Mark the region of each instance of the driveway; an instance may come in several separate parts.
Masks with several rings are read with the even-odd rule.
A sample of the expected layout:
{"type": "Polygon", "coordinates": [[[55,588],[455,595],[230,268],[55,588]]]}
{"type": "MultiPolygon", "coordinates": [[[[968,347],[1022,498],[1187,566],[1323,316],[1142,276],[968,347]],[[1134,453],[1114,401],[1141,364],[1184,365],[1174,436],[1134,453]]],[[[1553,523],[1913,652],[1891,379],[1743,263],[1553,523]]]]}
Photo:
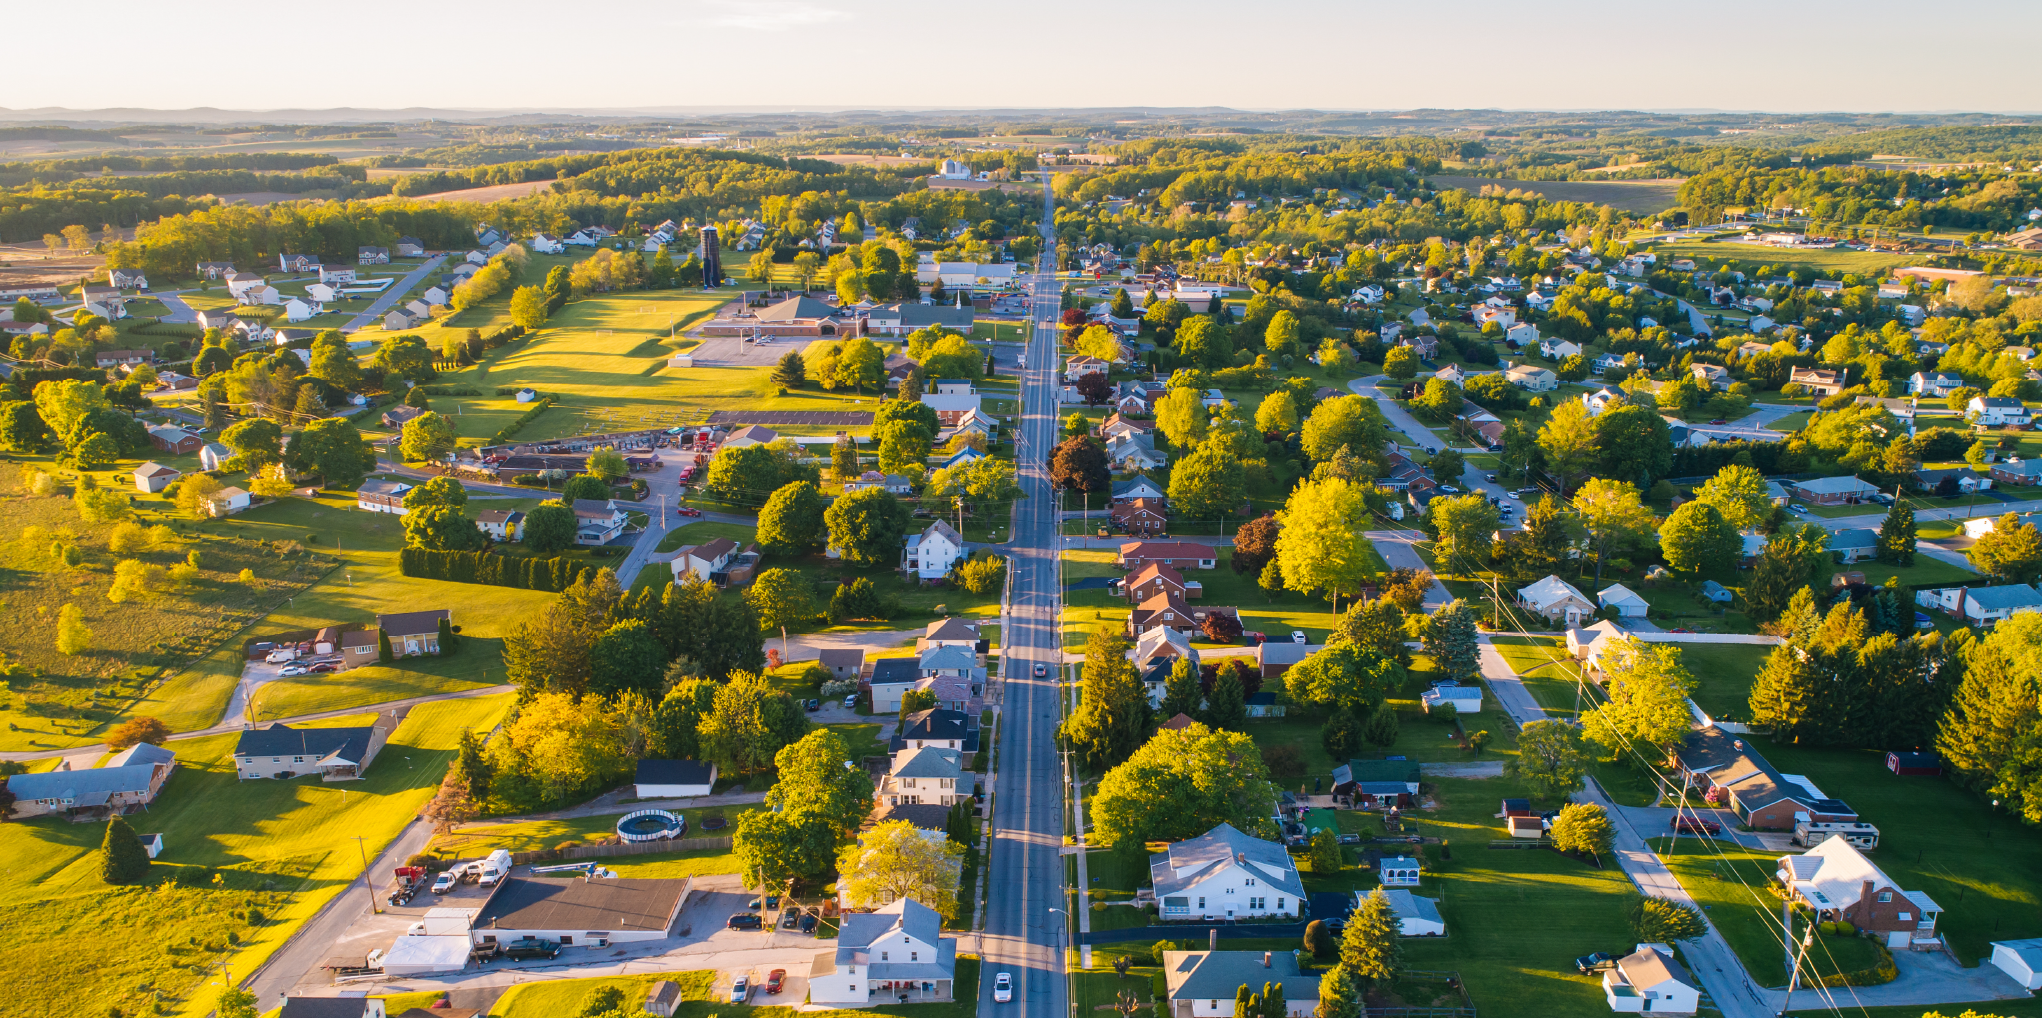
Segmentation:
{"type": "Polygon", "coordinates": [[[433,256],[392,285],[379,296],[362,312],[341,327],[340,332],[351,334],[380,320],[400,299],[444,262],[448,255],[443,253],[433,256]]]}
{"type": "MultiPolygon", "coordinates": [[[[1391,568],[1424,569],[1428,568],[1413,546],[1414,542],[1425,537],[1420,531],[1371,531],[1367,535],[1377,551],[1391,568]]],[[[1452,597],[1443,585],[1435,578],[1424,599],[1424,605],[1429,609],[1436,609],[1450,602],[1452,597]]]]}
{"type": "Polygon", "coordinates": [[[165,323],[186,324],[196,324],[197,320],[196,311],[180,296],[183,291],[152,293],[166,308],[168,312],[158,320],[165,323]]]}
{"type": "MultiPolygon", "coordinates": [[[[1349,388],[1354,392],[1374,399],[1392,427],[1406,436],[1419,448],[1429,453],[1442,448],[1442,439],[1406,410],[1392,397],[1376,386],[1388,376],[1378,375],[1350,381],[1349,388]]],[[[1460,488],[1464,492],[1481,492],[1505,506],[1512,506],[1514,501],[1502,484],[1487,481],[1486,473],[1468,464],[1459,479],[1435,478],[1438,482],[1460,488]]]]}

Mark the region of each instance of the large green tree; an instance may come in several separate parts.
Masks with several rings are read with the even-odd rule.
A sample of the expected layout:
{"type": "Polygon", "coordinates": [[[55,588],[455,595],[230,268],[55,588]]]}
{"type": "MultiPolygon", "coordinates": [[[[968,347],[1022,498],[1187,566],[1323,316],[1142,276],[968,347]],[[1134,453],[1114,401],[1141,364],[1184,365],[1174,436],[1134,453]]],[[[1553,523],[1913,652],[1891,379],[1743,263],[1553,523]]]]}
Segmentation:
{"type": "Polygon", "coordinates": [[[1340,946],[1340,966],[1358,980],[1386,984],[1395,979],[1403,965],[1400,922],[1383,890],[1378,888],[1365,897],[1349,918],[1340,946]]]}
{"type": "Polygon", "coordinates": [[[1432,614],[1426,625],[1424,636],[1424,650],[1433,660],[1442,677],[1466,685],[1476,685],[1480,679],[1479,632],[1476,607],[1464,598],[1456,598],[1432,614]]]}
{"type": "Polygon", "coordinates": [[[911,518],[910,511],[897,497],[882,488],[867,488],[837,497],[823,514],[830,545],[849,563],[863,567],[891,564],[899,559],[903,538],[911,518]]]}
{"type": "Polygon", "coordinates": [[[826,503],[813,482],[802,480],[783,486],[774,492],[760,511],[756,536],[761,548],[771,554],[795,556],[811,553],[821,548],[827,536],[823,519],[826,503]]]}
{"type": "Polygon", "coordinates": [[[1247,489],[1246,473],[1240,461],[1217,444],[1207,443],[1173,465],[1167,492],[1172,509],[1178,516],[1197,521],[1222,521],[1237,512],[1245,501],[1247,489]]]}
{"type": "Polygon", "coordinates": [[[1674,452],[1669,424],[1656,411],[1629,403],[1606,410],[1594,419],[1593,431],[1600,469],[1596,472],[1599,476],[1633,482],[1644,488],[1671,472],[1674,452]]]}
{"type": "Polygon", "coordinates": [[[1772,512],[1772,503],[1764,476],[1752,467],[1734,463],[1726,466],[1696,490],[1696,501],[1712,505],[1732,527],[1739,531],[1754,531],[1763,526],[1772,512]]]}
{"type": "Polygon", "coordinates": [[[1878,533],[1877,557],[1879,561],[1893,565],[1908,566],[1913,564],[1917,543],[1915,518],[1911,503],[1904,499],[1897,499],[1884,520],[1878,533]]]}
{"type": "Polygon", "coordinates": [[[122,816],[115,815],[107,822],[100,852],[101,874],[103,882],[112,885],[124,885],[140,883],[146,880],[151,861],[134,830],[122,816]]]}
{"type": "Polygon", "coordinates": [[[1531,721],[1520,730],[1518,740],[1518,755],[1505,761],[1505,776],[1527,786],[1537,798],[1546,799],[1564,795],[1579,787],[1592,762],[1592,755],[1586,746],[1579,727],[1557,718],[1531,721]]]}
{"type": "Polygon", "coordinates": [[[1388,437],[1388,424],[1381,411],[1369,397],[1355,394],[1327,399],[1313,408],[1301,431],[1302,450],[1315,462],[1331,460],[1343,447],[1367,460],[1379,462],[1388,437]]]}
{"type": "Polygon", "coordinates": [[[591,671],[589,692],[608,698],[628,690],[653,697],[659,693],[667,660],[666,649],[644,622],[636,619],[626,619],[611,626],[597,636],[590,650],[591,671]]]}
{"type": "Polygon", "coordinates": [[[1471,494],[1433,498],[1426,515],[1438,534],[1433,553],[1441,564],[1463,573],[1474,573],[1486,562],[1500,519],[1499,511],[1482,494],[1471,494]]]}
{"type": "Polygon", "coordinates": [[[1268,780],[1259,749],[1247,734],[1214,730],[1198,722],[1184,728],[1159,730],[1124,762],[1105,773],[1090,804],[1096,842],[1118,846],[1124,838],[1140,841],[1181,840],[1204,834],[1224,822],[1255,836],[1274,835],[1275,788],[1268,780]]]}
{"type": "Polygon", "coordinates": [[[434,411],[427,411],[402,425],[398,454],[407,462],[424,462],[441,460],[456,447],[458,435],[453,423],[434,411]]]}
{"type": "Polygon", "coordinates": [[[1140,745],[1149,725],[1150,713],[1146,692],[1134,664],[1128,659],[1129,643],[1114,632],[1097,629],[1088,640],[1082,674],[1081,704],[1064,720],[1062,737],[1089,767],[1099,769],[1112,766],[1127,758],[1140,745]]]}
{"type": "Polygon", "coordinates": [[[355,487],[377,464],[375,449],[365,441],[353,423],[342,418],[326,418],[312,423],[295,436],[288,451],[288,458],[297,466],[320,475],[328,488],[345,489],[355,487]]]}
{"type": "Polygon", "coordinates": [[[1669,516],[1660,530],[1661,549],[1668,565],[1677,570],[1693,574],[1705,569],[1720,570],[1737,561],[1742,549],[1742,541],[1737,531],[1713,505],[1698,501],[1682,504],[1669,516]]]}
{"type": "Polygon", "coordinates": [[[697,733],[702,755],[731,776],[764,772],[772,764],[776,754],[808,733],[810,724],[799,703],[787,691],[776,689],[757,673],[737,672],[716,692],[710,713],[702,721],[697,733]]]}
{"type": "Polygon", "coordinates": [[[1332,600],[1337,611],[1341,595],[1356,594],[1372,574],[1376,560],[1366,535],[1372,521],[1365,485],[1334,477],[1304,483],[1292,491],[1279,518],[1281,524],[1275,540],[1275,558],[1287,589],[1309,593],[1320,593],[1332,600]]]}
{"type": "Polygon", "coordinates": [[[1693,728],[1693,719],[1687,700],[1697,684],[1682,662],[1680,649],[1677,645],[1643,642],[1628,636],[1605,647],[1599,658],[1607,689],[1607,700],[1581,716],[1585,736],[1621,757],[1638,743],[1663,752],[1677,745],[1693,728]]]}
{"type": "Polygon", "coordinates": [[[2016,515],[2009,513],[1995,520],[1994,529],[1978,537],[1968,555],[1973,565],[2000,582],[2010,584],[2034,584],[2042,573],[2042,533],[2032,524],[2020,523],[2016,515]]]}
{"type": "Polygon", "coordinates": [[[1325,647],[1286,671],[1283,677],[1285,691],[1292,701],[1321,712],[1341,711],[1362,717],[1370,712],[1391,692],[1403,685],[1404,673],[1395,660],[1380,653],[1376,648],[1350,642],[1342,642],[1325,647]]]}

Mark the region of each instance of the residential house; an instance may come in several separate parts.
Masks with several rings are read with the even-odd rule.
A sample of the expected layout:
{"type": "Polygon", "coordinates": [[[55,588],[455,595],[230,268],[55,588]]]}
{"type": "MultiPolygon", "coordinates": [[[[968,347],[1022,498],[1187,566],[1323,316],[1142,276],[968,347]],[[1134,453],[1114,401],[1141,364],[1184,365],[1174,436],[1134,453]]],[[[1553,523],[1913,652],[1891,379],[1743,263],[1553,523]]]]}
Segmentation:
{"type": "Polygon", "coordinates": [[[933,646],[967,646],[983,653],[985,648],[981,646],[987,642],[980,636],[976,625],[956,617],[949,617],[928,625],[917,642],[917,651],[933,646]]]}
{"type": "Polygon", "coordinates": [[[230,272],[226,273],[225,280],[230,296],[244,304],[254,304],[249,295],[257,289],[265,287],[265,279],[256,273],[230,272]]]}
{"type": "Polygon", "coordinates": [[[874,1003],[950,1001],[954,994],[957,939],[940,936],[943,917],[931,908],[904,897],[868,913],[845,913],[832,949],[817,952],[806,970],[809,1004],[827,1008],[864,1007],[874,1003]]]}
{"type": "Polygon", "coordinates": [[[972,798],[975,781],[965,769],[959,751],[945,748],[926,747],[907,750],[893,757],[889,772],[875,786],[875,801],[882,805],[916,805],[921,804],[947,806],[972,798]]]}
{"type": "Polygon", "coordinates": [[[871,674],[864,683],[869,694],[870,709],[876,714],[897,714],[901,708],[901,699],[921,678],[918,659],[910,657],[888,657],[874,660],[871,674]]]}
{"type": "Polygon", "coordinates": [[[381,615],[377,616],[377,624],[382,636],[387,638],[395,657],[434,656],[441,654],[440,637],[442,622],[451,625],[451,610],[436,609],[381,615]]]}
{"type": "Polygon", "coordinates": [[[280,271],[290,273],[301,273],[318,271],[321,267],[321,262],[318,256],[303,254],[279,254],[280,271]]]}
{"type": "Polygon", "coordinates": [[[508,543],[519,541],[525,514],[521,511],[511,510],[483,510],[475,513],[473,517],[476,526],[495,541],[508,543]]]}
{"type": "Polygon", "coordinates": [[[1790,370],[1789,384],[1797,385],[1807,392],[1820,396],[1835,395],[1844,387],[1844,377],[1842,372],[1836,370],[1794,367],[1790,370]]]}
{"type": "Polygon", "coordinates": [[[1116,412],[1103,420],[1097,432],[1100,438],[1108,441],[1126,435],[1153,436],[1156,430],[1155,422],[1133,419],[1116,412]]]}
{"type": "Polygon", "coordinates": [[[749,425],[733,430],[721,445],[725,448],[737,448],[755,445],[769,445],[779,440],[781,436],[775,430],[759,425],[749,425]]]}
{"type": "Polygon", "coordinates": [[[234,275],[237,270],[231,262],[208,261],[195,263],[195,274],[206,281],[218,281],[224,277],[234,275]]]}
{"type": "Polygon", "coordinates": [[[331,285],[343,284],[356,282],[358,277],[357,269],[353,267],[333,265],[321,265],[319,269],[320,283],[331,285]]]}
{"type": "Polygon", "coordinates": [[[1166,921],[1200,919],[1207,920],[1301,915],[1305,894],[1296,864],[1282,845],[1252,837],[1225,822],[1203,836],[1171,844],[1164,852],[1150,856],[1150,871],[1161,918],[1166,921]]]}
{"type": "Polygon", "coordinates": [[[1338,797],[1351,798],[1358,808],[1378,805],[1406,807],[1412,805],[1420,789],[1420,770],[1417,764],[1400,760],[1350,760],[1332,769],[1330,794],[1338,797]]]}
{"type": "Polygon", "coordinates": [[[982,396],[969,379],[938,379],[932,381],[930,390],[922,396],[921,402],[935,410],[976,410],[981,408],[982,396]]]}
{"type": "Polygon", "coordinates": [[[1747,740],[1711,725],[1692,729],[1675,752],[1675,765],[1683,778],[1705,794],[1720,787],[1723,798],[1739,819],[1757,830],[1791,830],[1799,813],[1816,822],[1856,821],[1858,815],[1845,803],[1822,794],[1805,776],[1780,774],[1747,740]]]}
{"type": "Polygon", "coordinates": [[[1492,322],[1498,323],[1501,328],[1507,329],[1516,324],[1516,314],[1513,308],[1499,307],[1486,303],[1476,306],[1472,311],[1473,321],[1478,329],[1492,322]]]}
{"type": "Polygon", "coordinates": [[[265,728],[245,728],[240,732],[233,755],[238,779],[288,778],[316,772],[325,781],[360,779],[387,740],[388,730],[383,727],[294,727],[277,722],[265,728]]]}
{"type": "Polygon", "coordinates": [[[199,453],[202,470],[213,471],[223,469],[226,462],[236,454],[232,449],[220,443],[212,442],[201,446],[199,453]]]}
{"type": "MultiPolygon", "coordinates": [[[[737,543],[728,537],[718,537],[700,545],[686,546],[678,551],[670,563],[670,569],[677,584],[691,581],[722,585],[730,567],[737,557],[740,549],[737,543]]],[[[585,525],[608,526],[605,521],[592,517],[585,525]]],[[[577,515],[581,505],[589,500],[577,500],[577,515]]],[[[592,503],[592,507],[602,505],[606,503],[592,503]]]]}
{"type": "Polygon", "coordinates": [[[442,306],[447,305],[450,299],[449,291],[438,286],[432,286],[421,293],[419,299],[429,306],[442,306]]]}
{"type": "Polygon", "coordinates": [[[1289,951],[1211,951],[1165,951],[1162,959],[1168,1005],[1167,1018],[1235,1018],[1238,988],[1246,984],[1258,995],[1271,983],[1281,985],[1285,1018],[1306,1018],[1317,1013],[1320,975],[1301,971],[1296,954],[1289,951]]]}
{"type": "Polygon", "coordinates": [[[1583,593],[1555,575],[1550,575],[1518,591],[1517,598],[1520,605],[1554,622],[1561,622],[1570,627],[1578,625],[1582,618],[1593,615],[1597,606],[1583,593]]]}
{"type": "Polygon", "coordinates": [[[1482,709],[1483,691],[1479,685],[1463,685],[1451,680],[1435,683],[1420,696],[1423,709],[1429,714],[1438,711],[1459,714],[1479,713],[1482,709]]]}
{"type": "Polygon", "coordinates": [[[154,462],[146,462],[133,471],[135,485],[138,490],[145,493],[154,493],[162,491],[169,483],[176,480],[181,476],[181,472],[174,468],[154,462]]]}
{"type": "Polygon", "coordinates": [[[288,321],[296,322],[305,321],[322,313],[324,309],[315,303],[293,296],[284,302],[285,316],[288,321]]]}
{"type": "Polygon", "coordinates": [[[1127,503],[1109,506],[1109,518],[1113,527],[1129,534],[1146,536],[1166,533],[1168,525],[1164,499],[1137,499],[1127,503]]]}
{"type": "MultiPolygon", "coordinates": [[[[614,500],[576,499],[572,507],[577,521],[576,544],[584,546],[600,546],[620,538],[628,522],[627,511],[614,500]]],[[[728,542],[728,538],[720,538],[716,541],[728,542]]]]}
{"type": "Polygon", "coordinates": [[[1620,618],[1645,618],[1649,609],[1649,604],[1640,596],[1621,584],[1614,584],[1598,593],[1597,601],[1602,607],[1614,610],[1620,618]]]}
{"type": "Polygon", "coordinates": [[[1188,568],[1211,569],[1216,568],[1218,554],[1212,546],[1188,542],[1134,541],[1121,544],[1118,551],[1117,564],[1123,569],[1138,570],[1152,563],[1167,565],[1180,571],[1188,568]]]}
{"type": "Polygon", "coordinates": [[[1877,557],[1878,536],[1875,531],[1859,528],[1834,531],[1828,543],[1828,549],[1836,560],[1843,564],[1851,564],[1877,557]]]}
{"type": "Polygon", "coordinates": [[[1144,684],[1149,693],[1152,706],[1161,703],[1162,684],[1175,660],[1179,658],[1190,660],[1195,668],[1200,666],[1201,658],[1187,637],[1177,630],[1166,626],[1157,626],[1143,633],[1136,641],[1132,662],[1142,675],[1144,684]]]}
{"type": "Polygon", "coordinates": [[[391,514],[402,516],[407,514],[408,510],[404,505],[404,496],[414,487],[407,482],[394,480],[371,480],[363,483],[357,490],[357,508],[367,511],[391,514]]]}
{"type": "Polygon", "coordinates": [[[1112,503],[1122,503],[1142,499],[1162,499],[1166,496],[1163,488],[1156,482],[1145,476],[1139,475],[1134,477],[1114,482],[1111,495],[1112,503]]]}
{"type": "Polygon", "coordinates": [[[1170,594],[1182,599],[1196,599],[1202,596],[1202,584],[1197,581],[1186,581],[1178,570],[1169,565],[1158,562],[1142,566],[1122,582],[1122,592],[1130,603],[1139,604],[1159,595],[1170,594]]]}
{"type": "Polygon", "coordinates": [[[2042,611],[2042,594],[2035,587],[2023,584],[2010,584],[1971,588],[1957,587],[1934,589],[1918,589],[1915,594],[1916,604],[1926,607],[1936,607],[1965,620],[1968,624],[1981,626],[1990,625],[2018,613],[2042,611]]]}
{"type": "Polygon", "coordinates": [[[1094,356],[1079,354],[1068,359],[1065,365],[1064,376],[1066,381],[1073,383],[1088,375],[1106,375],[1110,367],[1106,361],[1094,356]]]}
{"type": "Polygon", "coordinates": [[[635,795],[641,799],[676,798],[710,795],[718,778],[718,765],[692,760],[641,759],[637,762],[635,780],[635,795]]]}
{"type": "Polygon", "coordinates": [[[412,328],[428,320],[430,315],[416,314],[405,308],[397,308],[390,311],[384,316],[383,327],[386,332],[401,332],[412,328]]]}
{"type": "MultiPolygon", "coordinates": [[[[1445,936],[1445,925],[1435,899],[1420,897],[1403,888],[1393,888],[1382,891],[1398,921],[1401,935],[1407,937],[1445,936]]],[[[1357,908],[1365,901],[1369,892],[1356,891],[1357,908]]]]}
{"type": "Polygon", "coordinates": [[[1861,480],[1853,475],[1845,475],[1786,482],[1792,496],[1812,505],[1848,505],[1872,500],[1880,491],[1877,486],[1861,480]]]}
{"type": "Polygon", "coordinates": [[[856,680],[861,676],[865,654],[864,648],[825,648],[818,650],[817,662],[828,671],[833,680],[856,680]]]}
{"type": "Polygon", "coordinates": [[[2020,457],[2011,457],[2005,460],[1991,464],[1990,471],[1993,478],[1997,483],[2025,486],[2042,485],[2042,459],[2024,459],[2020,457]]]}
{"type": "Polygon", "coordinates": [[[182,428],[168,425],[158,425],[147,429],[151,445],[159,451],[175,455],[189,454],[198,450],[204,443],[200,437],[182,428]]]}
{"type": "Polygon", "coordinates": [[[1108,460],[1116,471],[1138,471],[1160,468],[1168,462],[1167,455],[1156,448],[1152,433],[1125,433],[1107,441],[1106,448],[1108,460]]]}
{"type": "Polygon", "coordinates": [[[1939,372],[1932,373],[1916,372],[1907,379],[1907,392],[1911,394],[1944,398],[1950,395],[1954,390],[1963,386],[1965,382],[1961,376],[1939,372]]]}
{"type": "Polygon", "coordinates": [[[157,796],[178,762],[173,751],[148,743],[139,743],[108,758],[101,766],[74,770],[62,763],[57,770],[13,775],[5,780],[13,801],[6,814],[9,819],[61,814],[74,819],[93,819],[146,808],[157,796]]]}
{"type": "Polygon", "coordinates": [[[1301,662],[1315,650],[1312,646],[1288,641],[1265,641],[1255,645],[1256,664],[1265,682],[1281,677],[1291,667],[1301,662]]]}
{"type": "Polygon", "coordinates": [[[399,238],[395,250],[395,256],[405,258],[423,258],[426,254],[426,250],[418,238],[407,236],[399,238]]]}
{"type": "Polygon", "coordinates": [[[1238,608],[1203,606],[1195,609],[1186,605],[1181,597],[1165,590],[1140,603],[1131,613],[1126,628],[1126,636],[1139,637],[1153,628],[1168,627],[1187,634],[1201,630],[1208,617],[1216,614],[1234,617],[1238,622],[1238,608]]]}
{"type": "Polygon", "coordinates": [[[1845,838],[1827,838],[1803,854],[1780,856],[1776,875],[1779,882],[1795,899],[1814,910],[1819,921],[1845,921],[1883,941],[1889,949],[1939,945],[1935,929],[1943,909],[1924,892],[1904,890],[1845,838]]]}
{"type": "MultiPolygon", "coordinates": [[[[937,707],[909,713],[902,720],[889,744],[889,753],[897,755],[913,749],[940,748],[957,752],[965,768],[972,767],[979,748],[982,734],[979,724],[979,712],[937,707]]],[[[881,659],[907,661],[912,665],[912,659],[881,659]]]]}
{"type": "Polygon", "coordinates": [[[535,253],[546,254],[560,254],[564,249],[563,241],[546,233],[541,232],[534,235],[530,243],[531,248],[535,253]]]}
{"type": "Polygon", "coordinates": [[[209,516],[216,518],[233,514],[249,507],[251,503],[251,493],[236,486],[229,486],[216,491],[207,501],[206,508],[209,516]]]}
{"type": "Polygon", "coordinates": [[[1659,944],[1639,944],[1634,952],[1617,960],[1616,964],[1601,974],[1607,1005],[1615,1012],[1693,1014],[1698,1010],[1700,992],[1697,981],[1673,956],[1672,948],[1659,944]]]}
{"type": "Polygon", "coordinates": [[[905,538],[900,567],[903,573],[925,583],[941,580],[966,556],[965,540],[946,522],[937,520],[920,533],[909,535],[905,538]]]}
{"type": "Polygon", "coordinates": [[[1727,391],[1732,383],[1732,379],[1727,369],[1720,365],[1697,362],[1690,365],[1696,381],[1705,387],[1727,391]]]}
{"type": "Polygon", "coordinates": [[[1580,355],[1583,351],[1582,346],[1570,341],[1548,337],[1541,340],[1540,347],[1542,355],[1551,360],[1560,360],[1566,357],[1580,355]]]}
{"type": "Polygon", "coordinates": [[[1434,373],[1433,377],[1457,385],[1463,385],[1471,373],[1464,372],[1456,362],[1439,369],[1434,373]]]}
{"type": "Polygon", "coordinates": [[[357,253],[357,265],[384,265],[390,262],[391,253],[389,248],[373,246],[358,246],[357,253]]]}
{"type": "Polygon", "coordinates": [[[1967,417],[1971,414],[1977,414],[1975,422],[1978,426],[2009,428],[2027,428],[2032,422],[2032,414],[2020,399],[2011,397],[1975,396],[1967,403],[1967,417]]]}
{"type": "Polygon", "coordinates": [[[1504,340],[1517,349],[1523,349],[1539,343],[1541,338],[1537,328],[1529,322],[1519,322],[1508,327],[1504,331],[1504,340]]]}
{"type": "Polygon", "coordinates": [[[946,469],[985,458],[987,454],[972,446],[965,446],[943,460],[938,469],[946,469]]]}
{"type": "Polygon", "coordinates": [[[1531,392],[1547,392],[1557,388],[1558,380],[1556,373],[1544,368],[1528,364],[1519,364],[1506,369],[1504,375],[1509,382],[1531,392]]]}
{"type": "Polygon", "coordinates": [[[323,283],[313,283],[306,286],[306,294],[314,304],[319,305],[338,301],[344,297],[344,292],[335,286],[323,283]]]}
{"type": "Polygon", "coordinates": [[[1595,391],[1583,394],[1580,399],[1591,417],[1597,416],[1608,409],[1624,405],[1627,401],[1626,395],[1620,390],[1613,387],[1606,386],[1595,391]]]}
{"type": "Polygon", "coordinates": [[[1952,480],[1956,487],[1956,491],[1962,494],[1968,494],[1992,488],[1993,479],[1990,473],[1979,473],[1967,467],[1917,470],[1913,476],[1915,484],[1923,490],[1932,493],[1937,493],[1946,478],[1952,480]]]}

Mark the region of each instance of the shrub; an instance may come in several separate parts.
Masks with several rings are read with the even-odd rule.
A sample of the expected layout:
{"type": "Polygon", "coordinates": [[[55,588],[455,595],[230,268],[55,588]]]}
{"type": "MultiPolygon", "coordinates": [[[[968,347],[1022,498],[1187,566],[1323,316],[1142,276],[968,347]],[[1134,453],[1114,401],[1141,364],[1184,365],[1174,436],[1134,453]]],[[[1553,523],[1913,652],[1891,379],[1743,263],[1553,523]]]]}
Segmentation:
{"type": "Polygon", "coordinates": [[[826,682],[821,686],[820,697],[826,700],[840,700],[844,697],[856,693],[858,689],[858,682],[854,679],[839,679],[826,682]]]}

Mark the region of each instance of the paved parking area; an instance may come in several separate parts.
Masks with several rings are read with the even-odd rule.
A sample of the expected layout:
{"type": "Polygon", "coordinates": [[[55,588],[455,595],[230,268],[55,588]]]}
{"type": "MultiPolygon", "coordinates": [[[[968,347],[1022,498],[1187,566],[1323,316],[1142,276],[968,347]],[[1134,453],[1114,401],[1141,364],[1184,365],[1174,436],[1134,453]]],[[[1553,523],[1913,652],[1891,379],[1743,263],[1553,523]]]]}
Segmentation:
{"type": "Polygon", "coordinates": [[[802,350],[811,339],[807,337],[764,337],[758,343],[746,343],[742,337],[714,337],[703,339],[699,345],[687,352],[696,366],[768,366],[776,364],[786,352],[802,350]]]}

